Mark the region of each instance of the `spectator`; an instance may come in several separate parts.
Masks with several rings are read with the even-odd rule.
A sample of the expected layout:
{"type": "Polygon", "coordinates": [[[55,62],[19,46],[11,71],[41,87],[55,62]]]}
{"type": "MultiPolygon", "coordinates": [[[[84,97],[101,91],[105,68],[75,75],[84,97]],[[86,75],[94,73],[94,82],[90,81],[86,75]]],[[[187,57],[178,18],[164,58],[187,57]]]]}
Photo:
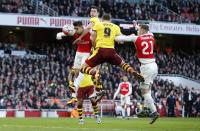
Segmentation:
{"type": "Polygon", "coordinates": [[[175,115],[175,114],[176,100],[174,95],[173,92],[172,90],[167,98],[167,102],[166,103],[168,111],[167,110],[168,114],[168,117],[174,117],[175,115]]]}
{"type": "Polygon", "coordinates": [[[195,95],[191,90],[191,89],[186,88],[184,92],[183,98],[184,102],[185,111],[184,116],[187,117],[191,117],[192,115],[192,107],[195,100],[195,95]]]}
{"type": "MultiPolygon", "coordinates": [[[[50,109],[54,108],[65,109],[67,108],[66,102],[62,102],[62,99],[68,99],[70,95],[66,82],[66,77],[73,62],[75,51],[70,47],[65,47],[61,45],[55,45],[51,47],[47,43],[47,48],[41,48],[39,45],[36,51],[42,52],[48,56],[42,58],[38,57],[32,58],[26,56],[22,58],[18,56],[0,57],[0,106],[1,108],[30,109],[50,109]]],[[[155,55],[160,68],[158,73],[165,73],[169,74],[173,73],[183,75],[197,79],[200,77],[198,70],[199,66],[199,60],[198,53],[190,55],[188,55],[184,52],[180,51],[175,52],[171,51],[170,53],[161,52],[155,55]],[[186,71],[191,73],[184,73],[185,69],[186,71]],[[176,69],[174,69],[174,65],[176,65],[176,69]]],[[[132,76],[125,74],[117,67],[106,64],[101,65],[101,72],[102,76],[103,84],[107,93],[104,99],[112,99],[114,93],[119,83],[122,76],[126,75],[130,78],[133,88],[133,92],[130,100],[136,100],[141,102],[142,98],[140,97],[139,84],[132,76]]],[[[173,92],[177,102],[181,104],[183,92],[183,86],[175,86],[172,82],[165,80],[160,79],[156,79],[152,87],[152,94],[155,98],[158,105],[165,107],[165,101],[170,92],[173,92]]],[[[133,48],[130,48],[130,46],[117,46],[117,50],[121,56],[138,70],[139,68],[139,63],[133,53],[133,48]]],[[[196,101],[192,109],[197,109],[196,108],[197,102],[196,101]]],[[[181,109],[180,106],[175,108],[181,109]]],[[[2,45],[6,45],[2,41],[2,45]]],[[[193,91],[196,97],[197,94],[193,91]]],[[[196,112],[195,110],[192,112],[196,112]]]]}
{"type": "Polygon", "coordinates": [[[200,117],[200,96],[199,96],[194,104],[195,111],[194,112],[195,116],[200,117]]]}

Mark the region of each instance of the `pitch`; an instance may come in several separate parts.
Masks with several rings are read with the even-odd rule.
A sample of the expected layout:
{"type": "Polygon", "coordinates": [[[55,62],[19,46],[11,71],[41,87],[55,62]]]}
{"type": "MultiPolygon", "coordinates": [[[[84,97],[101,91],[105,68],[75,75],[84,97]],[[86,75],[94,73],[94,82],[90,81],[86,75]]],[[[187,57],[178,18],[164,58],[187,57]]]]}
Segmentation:
{"type": "Polygon", "coordinates": [[[54,118],[50,119],[46,118],[4,118],[0,120],[0,131],[200,131],[200,118],[159,118],[156,122],[156,123],[152,125],[148,124],[148,120],[147,118],[141,119],[142,118],[137,119],[125,120],[114,118],[103,118],[103,123],[101,124],[96,124],[94,119],[90,118],[85,119],[85,124],[83,125],[79,125],[78,123],[78,119],[64,118],[57,118],[59,119],[54,118]]]}

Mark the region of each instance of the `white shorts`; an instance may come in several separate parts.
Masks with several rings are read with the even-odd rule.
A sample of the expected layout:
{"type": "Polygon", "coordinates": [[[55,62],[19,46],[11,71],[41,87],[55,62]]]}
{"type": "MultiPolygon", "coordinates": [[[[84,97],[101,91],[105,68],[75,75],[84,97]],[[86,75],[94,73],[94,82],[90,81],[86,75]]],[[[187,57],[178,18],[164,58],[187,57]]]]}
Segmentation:
{"type": "Polygon", "coordinates": [[[144,77],[145,82],[144,83],[149,85],[153,83],[154,78],[157,76],[158,72],[158,67],[156,63],[154,62],[150,63],[141,65],[140,69],[141,73],[144,77]]]}
{"type": "Polygon", "coordinates": [[[82,65],[83,64],[84,64],[86,59],[90,56],[90,53],[86,53],[76,52],[74,63],[73,68],[80,69],[82,65]]]}
{"type": "Polygon", "coordinates": [[[122,107],[124,105],[131,105],[130,98],[130,96],[127,96],[121,95],[120,99],[122,107]]]}

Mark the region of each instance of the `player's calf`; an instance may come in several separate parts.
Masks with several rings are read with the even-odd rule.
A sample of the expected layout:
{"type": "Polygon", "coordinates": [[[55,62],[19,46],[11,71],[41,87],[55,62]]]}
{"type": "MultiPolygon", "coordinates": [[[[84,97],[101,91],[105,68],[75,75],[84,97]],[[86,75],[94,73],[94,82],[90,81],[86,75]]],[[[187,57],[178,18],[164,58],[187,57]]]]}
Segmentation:
{"type": "Polygon", "coordinates": [[[99,115],[99,111],[98,107],[97,102],[96,103],[94,98],[91,98],[92,108],[93,106],[94,114],[96,119],[96,123],[99,124],[101,123],[101,119],[99,115]]]}
{"type": "Polygon", "coordinates": [[[75,87],[72,81],[69,81],[69,88],[71,95],[71,99],[66,103],[69,104],[70,104],[74,102],[77,102],[76,94],[75,87]]]}
{"type": "Polygon", "coordinates": [[[135,79],[136,79],[140,82],[144,82],[144,77],[135,71],[130,65],[126,63],[122,63],[120,66],[125,72],[133,74],[135,79]]]}
{"type": "MultiPolygon", "coordinates": [[[[100,81],[100,75],[98,76],[98,79],[96,79],[94,78],[92,79],[95,86],[96,92],[98,92],[96,93],[95,102],[99,102],[103,97],[106,93],[105,90],[103,90],[103,85],[102,85],[102,82],[100,81]]],[[[98,73],[99,74],[99,73],[98,73]]]]}
{"type": "Polygon", "coordinates": [[[92,69],[91,67],[87,66],[83,66],[82,68],[81,66],[80,72],[86,74],[94,76],[92,77],[97,77],[96,74],[97,76],[97,71],[92,69]]]}
{"type": "Polygon", "coordinates": [[[69,89],[71,93],[75,93],[76,92],[75,89],[74,83],[71,81],[69,81],[69,89]]]}
{"type": "Polygon", "coordinates": [[[159,117],[159,113],[157,111],[155,112],[151,114],[150,113],[150,117],[151,121],[150,119],[150,124],[153,124],[159,117]]]}
{"type": "Polygon", "coordinates": [[[94,98],[91,98],[92,108],[93,106],[94,114],[95,116],[99,115],[99,111],[97,103],[96,103],[94,98]]]}
{"type": "Polygon", "coordinates": [[[82,109],[83,100],[79,100],[78,103],[78,105],[77,109],[78,107],[77,111],[78,109],[79,120],[79,124],[84,124],[83,115],[82,117],[83,113],[83,107],[82,109]]]}
{"type": "Polygon", "coordinates": [[[101,100],[104,96],[106,94],[105,90],[101,90],[98,92],[97,92],[96,96],[97,95],[95,99],[95,103],[96,102],[102,101],[101,100]]]}
{"type": "Polygon", "coordinates": [[[102,124],[100,123],[102,122],[100,116],[99,115],[95,116],[97,125],[98,124],[102,124]]]}
{"type": "Polygon", "coordinates": [[[154,101],[151,95],[151,93],[149,89],[149,85],[145,84],[141,85],[142,87],[142,91],[144,99],[144,101],[145,105],[149,108],[151,113],[150,116],[151,119],[150,124],[153,124],[159,116],[159,112],[158,114],[156,107],[154,103],[154,101]]]}

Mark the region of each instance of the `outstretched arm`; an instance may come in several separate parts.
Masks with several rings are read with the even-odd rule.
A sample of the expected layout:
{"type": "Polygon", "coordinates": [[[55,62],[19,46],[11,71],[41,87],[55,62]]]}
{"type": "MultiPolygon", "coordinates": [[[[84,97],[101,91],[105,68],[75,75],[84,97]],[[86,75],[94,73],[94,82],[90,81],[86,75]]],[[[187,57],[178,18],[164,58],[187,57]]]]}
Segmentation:
{"type": "Polygon", "coordinates": [[[139,36],[137,36],[133,34],[132,34],[128,36],[124,35],[120,35],[115,37],[115,41],[118,42],[135,42],[138,37],[139,36]]]}
{"type": "Polygon", "coordinates": [[[60,33],[57,33],[56,38],[57,40],[61,40],[63,38],[61,37],[68,36],[62,32],[58,32],[60,33]]]}

